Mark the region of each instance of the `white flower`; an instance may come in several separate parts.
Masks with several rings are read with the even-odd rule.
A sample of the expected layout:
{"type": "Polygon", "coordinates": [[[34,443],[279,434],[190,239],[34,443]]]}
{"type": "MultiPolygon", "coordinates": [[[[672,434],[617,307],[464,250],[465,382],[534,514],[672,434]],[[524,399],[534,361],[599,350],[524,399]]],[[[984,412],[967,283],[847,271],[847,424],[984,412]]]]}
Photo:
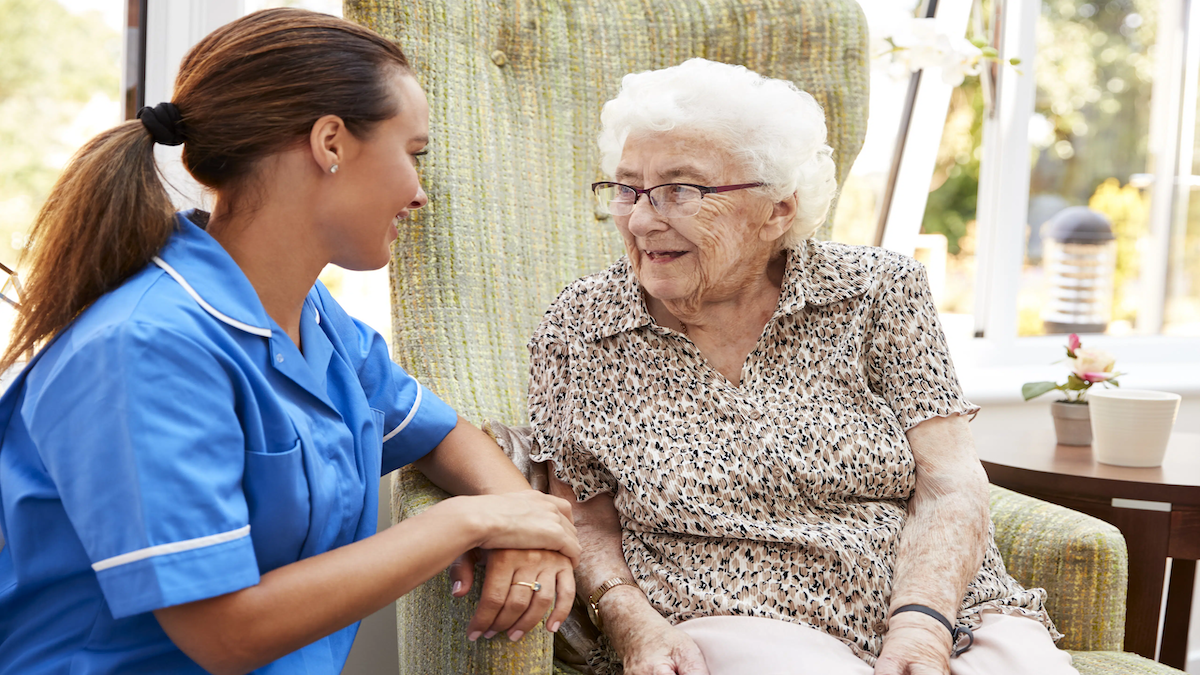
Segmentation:
{"type": "Polygon", "coordinates": [[[1067,360],[1072,371],[1079,379],[1092,383],[1105,381],[1113,377],[1113,371],[1115,359],[1111,354],[1103,350],[1091,348],[1081,348],[1074,350],[1075,358],[1067,360]]]}
{"type": "Polygon", "coordinates": [[[961,85],[966,75],[978,75],[980,71],[980,63],[982,56],[982,51],[968,40],[960,38],[951,41],[951,49],[944,54],[941,64],[943,81],[948,85],[957,87],[961,85]]]}

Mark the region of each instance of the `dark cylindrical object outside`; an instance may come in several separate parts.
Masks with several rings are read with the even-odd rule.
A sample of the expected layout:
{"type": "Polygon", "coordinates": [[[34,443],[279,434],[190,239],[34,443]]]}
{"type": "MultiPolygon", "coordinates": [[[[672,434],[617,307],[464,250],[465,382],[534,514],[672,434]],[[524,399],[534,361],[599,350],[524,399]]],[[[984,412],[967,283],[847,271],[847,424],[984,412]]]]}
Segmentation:
{"type": "Polygon", "coordinates": [[[1061,210],[1043,225],[1042,235],[1046,245],[1043,262],[1050,287],[1048,304],[1042,316],[1046,333],[1104,333],[1111,318],[1116,247],[1111,221],[1102,214],[1081,205],[1061,210]]]}

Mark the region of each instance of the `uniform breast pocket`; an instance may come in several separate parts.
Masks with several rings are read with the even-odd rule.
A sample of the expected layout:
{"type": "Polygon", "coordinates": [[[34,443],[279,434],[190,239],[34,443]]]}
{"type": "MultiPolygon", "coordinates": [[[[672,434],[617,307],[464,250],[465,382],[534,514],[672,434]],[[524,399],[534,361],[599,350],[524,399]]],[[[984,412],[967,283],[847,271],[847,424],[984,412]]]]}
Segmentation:
{"type": "Polygon", "coordinates": [[[298,439],[291,450],[279,453],[247,452],[243,485],[249,511],[251,535],[260,572],[264,573],[298,560],[309,531],[311,511],[310,496],[301,443],[298,439]]]}

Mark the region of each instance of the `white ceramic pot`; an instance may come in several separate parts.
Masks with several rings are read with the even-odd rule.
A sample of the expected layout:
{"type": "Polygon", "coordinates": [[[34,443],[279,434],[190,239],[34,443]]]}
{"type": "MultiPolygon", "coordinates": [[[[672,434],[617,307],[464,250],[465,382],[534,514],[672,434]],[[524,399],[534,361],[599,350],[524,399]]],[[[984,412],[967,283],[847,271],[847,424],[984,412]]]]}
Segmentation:
{"type": "Polygon", "coordinates": [[[1095,457],[1097,461],[1108,464],[1132,467],[1158,467],[1162,463],[1181,399],[1177,394],[1147,390],[1107,389],[1093,388],[1088,394],[1095,457]]]}

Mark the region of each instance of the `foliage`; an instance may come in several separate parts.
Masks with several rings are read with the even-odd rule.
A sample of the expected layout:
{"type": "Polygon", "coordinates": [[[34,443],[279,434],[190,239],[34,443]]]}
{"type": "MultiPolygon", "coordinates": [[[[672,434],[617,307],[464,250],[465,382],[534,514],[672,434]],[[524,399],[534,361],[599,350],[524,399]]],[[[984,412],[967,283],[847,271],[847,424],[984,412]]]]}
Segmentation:
{"type": "Polygon", "coordinates": [[[1136,317],[1137,287],[1140,270],[1140,254],[1137,246],[1140,239],[1147,234],[1149,211],[1149,196],[1130,184],[1122,187],[1116,178],[1109,178],[1099,185],[1088,203],[1089,207],[1105,215],[1111,220],[1116,241],[1116,269],[1114,280],[1113,319],[1133,321],[1136,317]]]}
{"type": "Polygon", "coordinates": [[[947,250],[952,255],[958,255],[962,251],[961,238],[967,235],[969,223],[975,221],[980,171],[980,157],[977,151],[981,144],[983,113],[982,91],[978,77],[967,78],[953,93],[925,212],[922,224],[922,232],[947,236],[947,250]]]}
{"type": "Polygon", "coordinates": [[[119,88],[120,36],[96,19],[74,15],[53,0],[0,0],[0,111],[0,192],[0,262],[12,263],[16,252],[2,253],[10,241],[20,242],[61,170],[62,165],[84,139],[71,137],[72,123],[87,104],[100,94],[115,98],[119,88]]]}

